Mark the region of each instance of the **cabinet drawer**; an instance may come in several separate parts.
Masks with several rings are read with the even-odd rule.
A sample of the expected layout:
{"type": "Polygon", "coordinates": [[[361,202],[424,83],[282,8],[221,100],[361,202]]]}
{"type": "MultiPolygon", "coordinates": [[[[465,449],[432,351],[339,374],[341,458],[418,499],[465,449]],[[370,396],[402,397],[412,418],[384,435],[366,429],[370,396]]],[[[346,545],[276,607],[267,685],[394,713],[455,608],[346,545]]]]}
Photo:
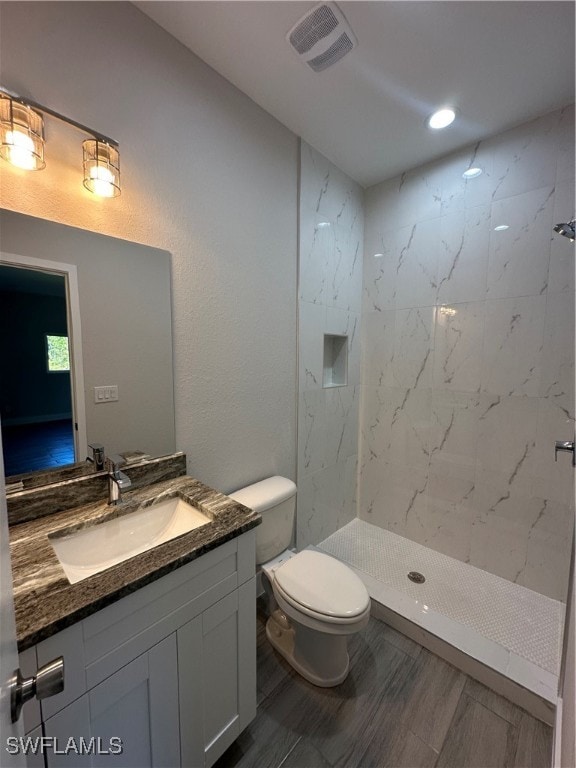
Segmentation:
{"type": "Polygon", "coordinates": [[[237,587],[238,581],[237,546],[234,540],[224,545],[89,617],[82,622],[87,688],[93,687],[136,656],[142,653],[237,587]]]}

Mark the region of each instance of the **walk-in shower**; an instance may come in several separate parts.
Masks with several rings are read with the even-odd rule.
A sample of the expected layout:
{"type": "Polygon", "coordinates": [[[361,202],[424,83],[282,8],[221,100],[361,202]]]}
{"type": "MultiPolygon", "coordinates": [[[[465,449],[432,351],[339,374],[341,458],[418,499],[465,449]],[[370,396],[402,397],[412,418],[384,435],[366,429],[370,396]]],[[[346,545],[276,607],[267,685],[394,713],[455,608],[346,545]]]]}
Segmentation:
{"type": "Polygon", "coordinates": [[[573,177],[574,128],[572,107],[567,107],[363,191],[304,142],[301,153],[299,330],[300,388],[297,548],[313,545],[354,567],[364,580],[384,620],[457,664],[476,664],[469,672],[550,723],[556,699],[574,516],[573,467],[565,452],[574,442],[574,262],[573,177]],[[323,386],[323,343],[326,333],[348,338],[347,386],[323,386]],[[462,179],[462,172],[474,163],[486,171],[472,179],[462,179]],[[413,570],[425,576],[423,584],[406,577],[413,570]]]}

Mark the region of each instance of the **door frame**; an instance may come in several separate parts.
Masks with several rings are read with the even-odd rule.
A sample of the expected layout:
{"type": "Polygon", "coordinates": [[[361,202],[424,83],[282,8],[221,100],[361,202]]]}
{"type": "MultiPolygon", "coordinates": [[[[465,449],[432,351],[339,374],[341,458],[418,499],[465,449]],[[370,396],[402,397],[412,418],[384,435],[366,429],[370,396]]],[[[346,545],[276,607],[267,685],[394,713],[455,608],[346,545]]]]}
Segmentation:
{"type": "Polygon", "coordinates": [[[0,265],[20,267],[61,275],[65,278],[67,323],[71,361],[70,373],[71,377],[72,420],[76,427],[73,431],[74,436],[75,462],[82,461],[82,457],[87,455],[87,440],[85,398],[83,367],[81,322],[77,270],[76,265],[69,264],[32,257],[0,252],[0,265]]]}

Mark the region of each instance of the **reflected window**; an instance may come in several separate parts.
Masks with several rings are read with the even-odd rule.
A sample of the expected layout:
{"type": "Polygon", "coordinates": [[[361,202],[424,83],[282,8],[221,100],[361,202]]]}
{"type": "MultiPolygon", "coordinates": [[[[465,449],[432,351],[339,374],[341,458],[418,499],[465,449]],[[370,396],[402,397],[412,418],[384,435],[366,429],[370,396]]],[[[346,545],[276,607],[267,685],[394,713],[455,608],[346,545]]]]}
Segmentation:
{"type": "Polygon", "coordinates": [[[70,371],[70,362],[68,336],[64,336],[46,335],[47,363],[48,372],[57,372],[70,371]]]}

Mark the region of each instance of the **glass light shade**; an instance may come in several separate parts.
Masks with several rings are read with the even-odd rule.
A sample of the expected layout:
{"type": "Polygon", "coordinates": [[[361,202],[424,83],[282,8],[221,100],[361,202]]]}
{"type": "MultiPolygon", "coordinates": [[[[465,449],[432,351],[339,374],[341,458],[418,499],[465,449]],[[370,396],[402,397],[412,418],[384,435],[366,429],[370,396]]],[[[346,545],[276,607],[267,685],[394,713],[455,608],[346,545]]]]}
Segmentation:
{"type": "Polygon", "coordinates": [[[25,170],[40,170],[45,167],[44,154],[44,126],[43,117],[40,113],[28,106],[20,103],[7,96],[0,95],[0,156],[15,166],[25,170]]]}
{"type": "Polygon", "coordinates": [[[83,142],[83,152],[84,186],[91,192],[102,197],[117,197],[120,193],[120,180],[119,153],[118,148],[98,139],[88,139],[83,142]]]}

